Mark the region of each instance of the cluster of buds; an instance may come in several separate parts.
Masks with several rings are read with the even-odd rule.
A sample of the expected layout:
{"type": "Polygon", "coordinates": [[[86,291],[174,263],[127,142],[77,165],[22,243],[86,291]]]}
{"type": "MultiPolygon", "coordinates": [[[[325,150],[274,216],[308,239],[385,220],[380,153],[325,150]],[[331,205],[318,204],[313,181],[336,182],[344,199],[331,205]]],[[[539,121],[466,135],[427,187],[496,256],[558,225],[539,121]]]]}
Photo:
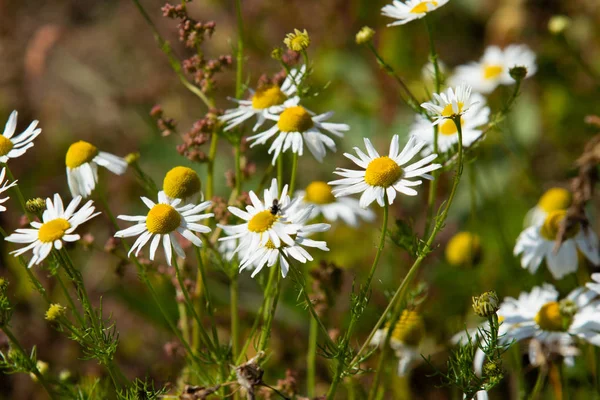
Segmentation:
{"type": "Polygon", "coordinates": [[[183,143],[177,146],[177,150],[179,154],[189,159],[190,161],[202,163],[208,160],[208,155],[199,148],[210,140],[212,134],[218,130],[220,126],[218,118],[222,114],[222,110],[211,109],[202,119],[195,122],[189,131],[183,134],[183,143]]]}
{"type": "Polygon", "coordinates": [[[341,287],[342,281],[342,270],[335,264],[331,262],[321,261],[318,268],[311,270],[310,273],[313,279],[312,290],[313,288],[313,296],[311,296],[316,311],[319,316],[323,316],[326,312],[334,303],[335,296],[341,287]]]}
{"type": "Polygon", "coordinates": [[[214,75],[231,66],[233,62],[231,55],[224,55],[220,56],[216,59],[205,60],[203,56],[198,54],[182,61],[182,66],[185,72],[192,76],[194,81],[200,88],[205,93],[212,91],[215,87],[214,75]]]}
{"type": "Polygon", "coordinates": [[[156,122],[158,128],[161,132],[162,136],[168,136],[176,132],[176,127],[177,123],[174,119],[170,118],[166,118],[164,115],[164,111],[160,105],[156,105],[150,110],[150,115],[156,122]]]}
{"type": "Polygon", "coordinates": [[[479,296],[472,297],[472,304],[474,312],[481,317],[487,318],[491,316],[496,313],[499,309],[500,301],[495,291],[489,291],[485,292],[479,296]]]}
{"type": "Polygon", "coordinates": [[[214,21],[202,22],[197,21],[189,17],[186,7],[180,4],[175,6],[167,2],[162,8],[163,16],[168,18],[181,20],[178,26],[179,34],[179,39],[184,43],[186,47],[192,48],[196,48],[201,45],[206,37],[210,38],[214,33],[216,25],[214,21]]]}

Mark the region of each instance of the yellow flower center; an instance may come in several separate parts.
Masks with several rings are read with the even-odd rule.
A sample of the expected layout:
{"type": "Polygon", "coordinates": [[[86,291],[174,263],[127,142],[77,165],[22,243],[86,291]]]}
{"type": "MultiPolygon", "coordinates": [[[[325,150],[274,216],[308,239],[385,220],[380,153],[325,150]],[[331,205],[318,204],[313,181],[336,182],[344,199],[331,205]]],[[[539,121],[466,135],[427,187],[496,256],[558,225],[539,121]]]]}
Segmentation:
{"type": "Polygon", "coordinates": [[[181,216],[172,206],[165,204],[157,204],[147,213],[146,224],[148,231],[154,234],[167,234],[176,230],[181,225],[181,216]]]}
{"type": "Polygon", "coordinates": [[[449,264],[455,266],[460,266],[464,267],[468,266],[472,266],[476,264],[480,261],[482,253],[481,248],[481,244],[479,236],[469,232],[459,232],[451,238],[447,245],[445,252],[446,258],[449,264]]]}
{"type": "Polygon", "coordinates": [[[305,197],[305,201],[316,204],[327,204],[332,203],[336,200],[332,193],[331,187],[326,183],[322,181],[314,181],[307,186],[306,191],[305,197]]]}
{"type": "Polygon", "coordinates": [[[313,127],[314,124],[310,115],[303,106],[295,106],[285,109],[281,114],[277,124],[280,131],[285,132],[304,132],[313,127]]]}
{"type": "Polygon", "coordinates": [[[503,71],[503,67],[499,65],[485,65],[483,71],[483,73],[484,79],[489,80],[497,78],[503,71]]]}
{"type": "Polygon", "coordinates": [[[93,160],[98,153],[98,149],[93,145],[87,142],[83,141],[79,141],[72,144],[69,148],[66,155],[66,166],[72,169],[80,166],[93,160]]]}
{"type": "Polygon", "coordinates": [[[62,218],[58,218],[45,223],[39,228],[38,234],[38,238],[41,242],[46,243],[50,243],[62,238],[67,230],[71,227],[68,221],[62,218]]]}
{"type": "Polygon", "coordinates": [[[248,223],[248,230],[252,232],[261,233],[266,231],[271,228],[278,218],[268,210],[264,210],[254,215],[248,223]]]}
{"type": "MultiPolygon", "coordinates": [[[[450,119],[446,119],[439,127],[439,133],[440,133],[447,136],[455,135],[458,131],[456,125],[454,121],[450,119]]],[[[461,124],[464,124],[464,120],[465,119],[461,118],[461,124]]]]}
{"type": "Polygon", "coordinates": [[[428,12],[429,10],[428,6],[431,4],[434,8],[435,7],[439,4],[435,1],[425,1],[420,3],[414,7],[409,11],[412,13],[419,14],[428,12]]]}
{"type": "Polygon", "coordinates": [[[265,245],[266,248],[273,250],[277,249],[274,244],[271,240],[270,238],[265,245]]]}
{"type": "Polygon", "coordinates": [[[458,102],[458,113],[455,113],[453,110],[452,104],[447,104],[444,108],[442,112],[442,116],[447,117],[451,117],[462,112],[464,105],[462,102],[458,102]]]}
{"type": "Polygon", "coordinates": [[[425,329],[422,317],[415,311],[409,310],[404,310],[395,327],[392,333],[392,339],[408,345],[417,346],[425,334],[425,329]]]}
{"type": "MultiPolygon", "coordinates": [[[[541,236],[548,240],[555,241],[560,228],[561,223],[566,217],[566,210],[556,210],[549,212],[540,230],[541,236]]],[[[574,237],[579,231],[579,225],[575,223],[575,225],[569,228],[565,234],[565,238],[568,239],[574,237]]]]}
{"type": "Polygon", "coordinates": [[[1,135],[0,136],[0,156],[4,156],[8,154],[12,149],[14,145],[13,144],[11,140],[1,135]]]}
{"type": "Polygon", "coordinates": [[[279,86],[268,86],[257,90],[252,99],[252,104],[253,108],[258,109],[265,109],[277,105],[283,104],[288,97],[280,90],[279,86]]]}
{"type": "Polygon", "coordinates": [[[198,174],[192,169],[187,167],[179,166],[170,170],[166,175],[163,182],[163,189],[166,195],[172,198],[181,199],[189,198],[199,192],[201,188],[201,182],[198,174]]]}
{"type": "Polygon", "coordinates": [[[66,308],[59,304],[51,304],[45,314],[45,319],[49,321],[54,321],[61,317],[65,312],[66,308]]]}
{"type": "Polygon", "coordinates": [[[572,198],[571,194],[568,190],[561,188],[551,188],[542,195],[538,203],[539,208],[540,208],[547,213],[557,210],[563,210],[568,208],[571,204],[572,198]]]}
{"type": "Polygon", "coordinates": [[[566,331],[572,321],[570,317],[562,314],[559,302],[553,301],[555,302],[550,302],[543,305],[536,315],[534,319],[541,329],[547,331],[566,331]]]}
{"type": "Polygon", "coordinates": [[[366,183],[372,186],[379,186],[387,188],[397,182],[402,175],[403,171],[398,164],[387,156],[383,156],[372,160],[368,165],[365,174],[365,179],[366,183]]]}

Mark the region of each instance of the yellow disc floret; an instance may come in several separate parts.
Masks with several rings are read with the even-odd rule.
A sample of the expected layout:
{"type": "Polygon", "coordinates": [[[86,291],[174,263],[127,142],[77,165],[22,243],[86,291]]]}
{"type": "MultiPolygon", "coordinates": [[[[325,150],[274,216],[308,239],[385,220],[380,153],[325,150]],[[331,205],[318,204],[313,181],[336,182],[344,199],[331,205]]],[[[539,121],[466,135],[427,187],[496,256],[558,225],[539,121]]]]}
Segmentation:
{"type": "Polygon", "coordinates": [[[464,106],[464,102],[458,102],[458,112],[454,112],[452,104],[447,104],[444,108],[441,114],[445,117],[453,117],[454,115],[461,114],[464,106]]]}
{"type": "Polygon", "coordinates": [[[566,209],[570,206],[572,201],[572,197],[571,193],[567,190],[562,188],[551,188],[544,193],[540,198],[537,206],[547,213],[557,210],[562,210],[566,209]]]}
{"type": "Polygon", "coordinates": [[[306,30],[301,31],[295,28],[293,33],[288,33],[284,40],[284,44],[291,50],[298,52],[305,50],[309,47],[310,43],[310,38],[306,30]]]}
{"type": "Polygon", "coordinates": [[[187,167],[179,166],[170,170],[165,176],[163,183],[163,189],[166,195],[171,198],[184,199],[188,198],[198,193],[201,188],[201,182],[199,176],[193,169],[187,167]]]}
{"type": "Polygon", "coordinates": [[[51,304],[45,314],[45,319],[49,321],[54,321],[61,317],[65,314],[66,308],[59,304],[51,304]]]}
{"type": "Polygon", "coordinates": [[[38,238],[41,242],[46,243],[50,243],[62,238],[67,230],[71,227],[70,223],[66,220],[62,218],[58,218],[53,220],[52,220],[45,223],[41,226],[38,232],[38,238]]]}
{"type": "Polygon", "coordinates": [[[167,204],[157,204],[148,212],[146,220],[146,226],[149,232],[156,234],[167,234],[176,230],[181,225],[181,216],[175,209],[175,208],[167,204]]]}
{"type": "Polygon", "coordinates": [[[315,126],[310,115],[304,107],[300,106],[295,106],[285,109],[281,114],[277,124],[280,131],[285,132],[304,132],[315,126]]]}
{"type": "Polygon", "coordinates": [[[569,327],[572,320],[569,316],[563,315],[561,312],[560,304],[555,301],[544,304],[535,316],[535,321],[543,331],[565,331],[569,327]]]}
{"type": "Polygon", "coordinates": [[[372,160],[368,165],[365,174],[365,180],[367,184],[374,186],[389,187],[398,181],[402,175],[403,172],[401,168],[397,163],[387,156],[383,156],[372,160]]]}
{"type": "Polygon", "coordinates": [[[1,135],[0,136],[0,156],[6,156],[12,149],[14,145],[11,140],[1,135]]]}
{"type": "Polygon", "coordinates": [[[259,212],[252,217],[248,223],[248,230],[252,232],[258,233],[262,233],[270,229],[276,221],[277,219],[276,215],[273,215],[268,209],[263,211],[259,212]]]}
{"type": "Polygon", "coordinates": [[[435,1],[425,1],[420,3],[414,7],[409,11],[412,13],[419,14],[428,12],[429,10],[429,5],[431,5],[435,7],[439,4],[435,1]]]}
{"type": "MultiPolygon", "coordinates": [[[[451,136],[457,134],[458,130],[456,125],[454,121],[450,119],[448,119],[439,125],[439,133],[440,133],[447,136],[451,136]]],[[[461,124],[464,125],[464,120],[465,119],[461,118],[461,124]]]]}
{"type": "Polygon", "coordinates": [[[333,203],[335,200],[331,187],[326,183],[322,181],[314,181],[308,185],[306,189],[305,200],[310,203],[319,204],[326,204],[333,203]]]}
{"type": "Polygon", "coordinates": [[[451,238],[446,247],[445,254],[448,263],[454,266],[458,266],[463,267],[476,265],[480,261],[482,253],[480,239],[478,235],[468,232],[459,232],[451,238]]]}
{"type": "Polygon", "coordinates": [[[499,65],[485,65],[483,69],[483,73],[484,79],[489,80],[494,79],[501,75],[503,71],[503,67],[499,65]]]}
{"type": "Polygon", "coordinates": [[[270,107],[284,103],[287,97],[276,84],[275,86],[267,86],[260,89],[256,91],[251,100],[252,102],[252,107],[256,109],[266,109],[270,107]]]}
{"type": "MultiPolygon", "coordinates": [[[[557,235],[560,229],[561,223],[566,217],[566,210],[555,210],[548,213],[540,230],[540,233],[543,238],[553,241],[556,240],[557,235]]],[[[564,238],[568,239],[574,237],[579,231],[579,224],[575,224],[574,226],[568,228],[564,238]]]]}
{"type": "Polygon", "coordinates": [[[93,145],[87,142],[83,141],[78,141],[70,146],[67,152],[65,161],[67,167],[73,169],[78,167],[93,160],[98,154],[98,149],[93,145]]]}
{"type": "Polygon", "coordinates": [[[392,333],[392,340],[394,340],[408,345],[415,346],[419,344],[425,333],[425,329],[422,317],[414,310],[404,310],[401,316],[396,324],[392,333]]]}

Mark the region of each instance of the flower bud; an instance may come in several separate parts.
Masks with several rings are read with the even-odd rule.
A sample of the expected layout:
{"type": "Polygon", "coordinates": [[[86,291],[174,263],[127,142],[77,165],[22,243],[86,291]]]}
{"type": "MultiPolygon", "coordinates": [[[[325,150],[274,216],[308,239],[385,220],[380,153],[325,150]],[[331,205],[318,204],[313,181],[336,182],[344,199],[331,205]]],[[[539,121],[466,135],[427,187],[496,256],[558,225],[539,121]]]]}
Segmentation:
{"type": "Polygon", "coordinates": [[[571,24],[571,20],[569,17],[562,15],[556,15],[549,19],[548,28],[549,32],[555,35],[559,35],[563,33],[568,29],[571,24]]]}
{"type": "Polygon", "coordinates": [[[295,28],[293,33],[288,33],[284,40],[284,44],[291,50],[298,52],[304,51],[309,47],[310,43],[310,38],[306,30],[301,31],[295,28]]]}
{"type": "Polygon", "coordinates": [[[140,157],[140,153],[138,152],[134,152],[126,155],[125,158],[124,158],[128,165],[131,165],[138,161],[140,157]]]}
{"type": "Polygon", "coordinates": [[[283,50],[280,48],[278,47],[274,49],[273,50],[271,53],[271,58],[275,59],[275,60],[279,61],[282,59],[283,55],[283,50]]]}
{"type": "Polygon", "coordinates": [[[527,68],[523,66],[515,66],[511,68],[510,67],[509,73],[512,78],[516,81],[520,81],[524,79],[527,75],[527,68]]]}
{"type": "Polygon", "coordinates": [[[356,43],[360,45],[365,44],[371,41],[375,34],[375,31],[371,28],[367,26],[363,26],[356,35],[355,38],[356,43]]]}
{"type": "Polygon", "coordinates": [[[26,203],[25,207],[28,212],[34,214],[38,214],[42,212],[46,209],[46,200],[41,198],[35,198],[33,199],[27,200],[26,203]]]}
{"type": "Polygon", "coordinates": [[[66,308],[59,304],[51,304],[45,314],[45,319],[48,321],[53,322],[65,315],[66,309],[66,308]]]}
{"type": "Polygon", "coordinates": [[[485,292],[479,296],[472,297],[472,305],[475,313],[480,316],[486,318],[494,314],[498,311],[500,302],[498,297],[495,291],[489,291],[485,292]]]}

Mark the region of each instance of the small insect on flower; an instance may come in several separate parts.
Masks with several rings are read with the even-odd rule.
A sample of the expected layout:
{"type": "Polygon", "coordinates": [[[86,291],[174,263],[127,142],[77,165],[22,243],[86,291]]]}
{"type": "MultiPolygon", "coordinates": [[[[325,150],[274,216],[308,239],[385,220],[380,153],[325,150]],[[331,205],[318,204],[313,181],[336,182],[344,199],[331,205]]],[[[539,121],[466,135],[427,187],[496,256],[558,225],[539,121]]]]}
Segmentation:
{"type": "Polygon", "coordinates": [[[59,194],[55,194],[53,202],[49,197],[46,201],[46,208],[42,215],[42,222],[32,221],[31,226],[35,229],[18,229],[12,234],[5,238],[6,241],[16,243],[31,243],[28,245],[18,250],[11,252],[15,257],[19,256],[30,250],[33,250],[33,256],[28,265],[29,268],[34,265],[39,265],[50,253],[53,248],[60,250],[63,245],[63,241],[68,242],[75,242],[80,239],[80,235],[74,233],[78,226],[100,214],[100,212],[94,213],[95,209],[91,200],[84,205],[77,211],[76,210],[82,200],[81,196],[77,196],[71,201],[65,210],[62,199],[59,194]]]}
{"type": "Polygon", "coordinates": [[[189,204],[177,207],[182,203],[181,199],[170,199],[162,190],[158,195],[158,204],[145,197],[140,198],[150,210],[145,216],[135,216],[119,215],[117,218],[127,221],[137,222],[137,224],[126,229],[116,232],[114,236],[120,238],[138,236],[130,250],[128,256],[135,251],[136,258],[144,246],[151,241],[149,259],[154,260],[157,248],[162,243],[168,265],[172,263],[172,249],[180,258],[185,258],[185,253],[179,244],[175,234],[177,232],[198,247],[202,247],[202,240],[193,232],[204,233],[211,232],[210,228],[197,222],[214,216],[214,213],[199,214],[211,206],[212,202],[207,201],[197,205],[189,204]]]}
{"type": "MultiPolygon", "coordinates": [[[[3,186],[0,186],[0,194],[1,194],[10,188],[16,185],[17,181],[16,180],[10,183],[9,183],[3,179],[5,179],[6,169],[4,166],[0,172],[0,184],[3,186]]],[[[9,198],[10,197],[0,198],[0,212],[2,212],[6,211],[6,207],[1,204],[5,203],[9,198]]]]}
{"type": "Polygon", "coordinates": [[[531,274],[536,272],[540,264],[545,260],[550,271],[555,279],[561,279],[568,274],[578,271],[578,249],[594,265],[600,264],[598,236],[590,228],[584,229],[579,222],[568,229],[564,236],[565,239],[556,252],[554,250],[561,223],[566,217],[566,210],[556,210],[550,212],[542,224],[527,228],[519,235],[514,251],[515,256],[522,255],[521,264],[523,268],[527,268],[531,274]]]}
{"type": "Polygon", "coordinates": [[[279,203],[277,198],[276,198],[274,199],[273,200],[272,205],[270,209],[271,214],[275,216],[278,215],[281,210],[279,206],[279,203]]]}
{"type": "Polygon", "coordinates": [[[525,226],[538,225],[542,225],[549,213],[558,210],[565,210],[569,208],[572,202],[572,197],[571,192],[563,188],[555,187],[547,190],[540,198],[536,206],[531,209],[527,214],[525,218],[525,226]]]}
{"type": "Polygon", "coordinates": [[[98,181],[98,165],[102,166],[115,174],[120,175],[124,174],[127,168],[128,164],[125,159],[103,151],[99,151],[97,147],[85,141],[79,141],[72,144],[68,149],[65,160],[68,183],[72,195],[86,197],[90,196],[98,181]]]}
{"type": "Polygon", "coordinates": [[[332,192],[333,188],[325,182],[319,181],[314,181],[308,185],[304,191],[298,191],[296,195],[304,204],[313,208],[309,219],[314,219],[321,215],[329,222],[334,222],[341,220],[348,225],[353,227],[357,227],[361,219],[367,221],[373,221],[375,218],[375,214],[372,210],[361,208],[357,199],[346,197],[336,198],[332,192]]]}
{"type": "Polygon", "coordinates": [[[167,172],[163,181],[163,191],[170,199],[181,199],[184,203],[189,202],[198,194],[201,193],[201,181],[196,171],[190,168],[182,166],[178,166],[167,172]]]}
{"type": "Polygon", "coordinates": [[[516,82],[510,75],[510,69],[517,66],[521,66],[526,68],[526,77],[532,76],[536,71],[536,55],[525,45],[511,45],[503,49],[496,46],[491,46],[486,49],[483,56],[480,61],[457,67],[454,75],[449,80],[449,84],[453,86],[464,82],[468,84],[477,92],[485,94],[490,93],[500,85],[511,85],[516,82]]]}
{"type": "MultiPolygon", "coordinates": [[[[468,100],[471,104],[467,109],[464,105],[464,98],[459,101],[458,105],[461,110],[461,121],[462,141],[463,147],[467,147],[480,138],[483,133],[481,127],[489,122],[490,108],[486,105],[486,101],[484,97],[477,93],[473,93],[468,100]]],[[[451,150],[458,142],[458,129],[454,121],[448,118],[452,116],[453,110],[447,103],[441,113],[447,117],[438,124],[438,147],[439,151],[444,152],[451,150]]],[[[411,128],[410,134],[420,140],[427,142],[427,152],[432,152],[434,145],[434,132],[431,122],[421,114],[417,114],[415,122],[411,128]]],[[[433,102],[438,102],[442,97],[434,97],[433,102]]],[[[446,99],[450,97],[449,90],[446,99]]]]}
{"type": "Polygon", "coordinates": [[[334,173],[345,178],[330,182],[328,184],[340,186],[332,191],[335,197],[341,197],[362,192],[359,203],[361,208],[367,208],[375,199],[382,208],[385,204],[392,204],[396,196],[396,192],[411,196],[417,195],[417,191],[412,188],[422,184],[422,180],[411,180],[415,178],[434,179],[427,173],[441,168],[441,164],[429,164],[438,154],[432,154],[412,164],[406,165],[427,144],[423,142],[417,142],[415,138],[411,137],[403,150],[399,152],[399,140],[398,135],[394,135],[391,142],[388,156],[380,156],[371,143],[369,139],[363,138],[368,155],[355,146],[354,150],[359,157],[347,153],[343,155],[365,170],[351,170],[338,167],[334,173]]]}
{"type": "Polygon", "coordinates": [[[257,130],[265,123],[267,114],[276,114],[282,111],[289,106],[296,105],[299,101],[297,94],[297,86],[302,80],[306,71],[306,66],[304,65],[299,69],[292,69],[284,81],[281,86],[273,85],[264,86],[255,91],[250,89],[251,98],[247,100],[240,100],[229,98],[229,100],[236,102],[239,106],[236,108],[226,110],[224,115],[220,116],[219,119],[226,124],[225,131],[231,130],[254,116],[257,116],[257,121],[253,128],[253,132],[257,130]]]}
{"type": "Polygon", "coordinates": [[[392,4],[384,6],[382,9],[382,15],[398,20],[387,25],[388,27],[393,26],[402,25],[417,19],[425,17],[428,13],[437,9],[446,4],[450,0],[435,0],[437,1],[429,0],[407,0],[404,2],[398,0],[394,0],[392,4]]]}
{"type": "Polygon", "coordinates": [[[14,110],[10,115],[5,127],[3,134],[0,137],[0,163],[7,163],[9,159],[17,158],[24,154],[28,149],[34,146],[33,141],[42,131],[39,127],[37,129],[38,121],[34,120],[25,131],[15,136],[14,136],[16,128],[18,112],[14,110]]]}
{"type": "Polygon", "coordinates": [[[280,154],[290,149],[294,153],[303,156],[304,143],[317,160],[321,163],[326,154],[326,148],[335,153],[336,147],[334,140],[322,132],[324,131],[341,138],[350,127],[346,124],[324,122],[332,116],[333,112],[316,115],[302,106],[298,105],[299,99],[296,99],[294,104],[290,104],[277,115],[267,114],[266,118],[277,122],[272,128],[248,138],[248,142],[252,142],[251,147],[261,144],[265,144],[268,140],[277,135],[269,149],[268,154],[274,153],[272,161],[274,166],[280,154]]]}

